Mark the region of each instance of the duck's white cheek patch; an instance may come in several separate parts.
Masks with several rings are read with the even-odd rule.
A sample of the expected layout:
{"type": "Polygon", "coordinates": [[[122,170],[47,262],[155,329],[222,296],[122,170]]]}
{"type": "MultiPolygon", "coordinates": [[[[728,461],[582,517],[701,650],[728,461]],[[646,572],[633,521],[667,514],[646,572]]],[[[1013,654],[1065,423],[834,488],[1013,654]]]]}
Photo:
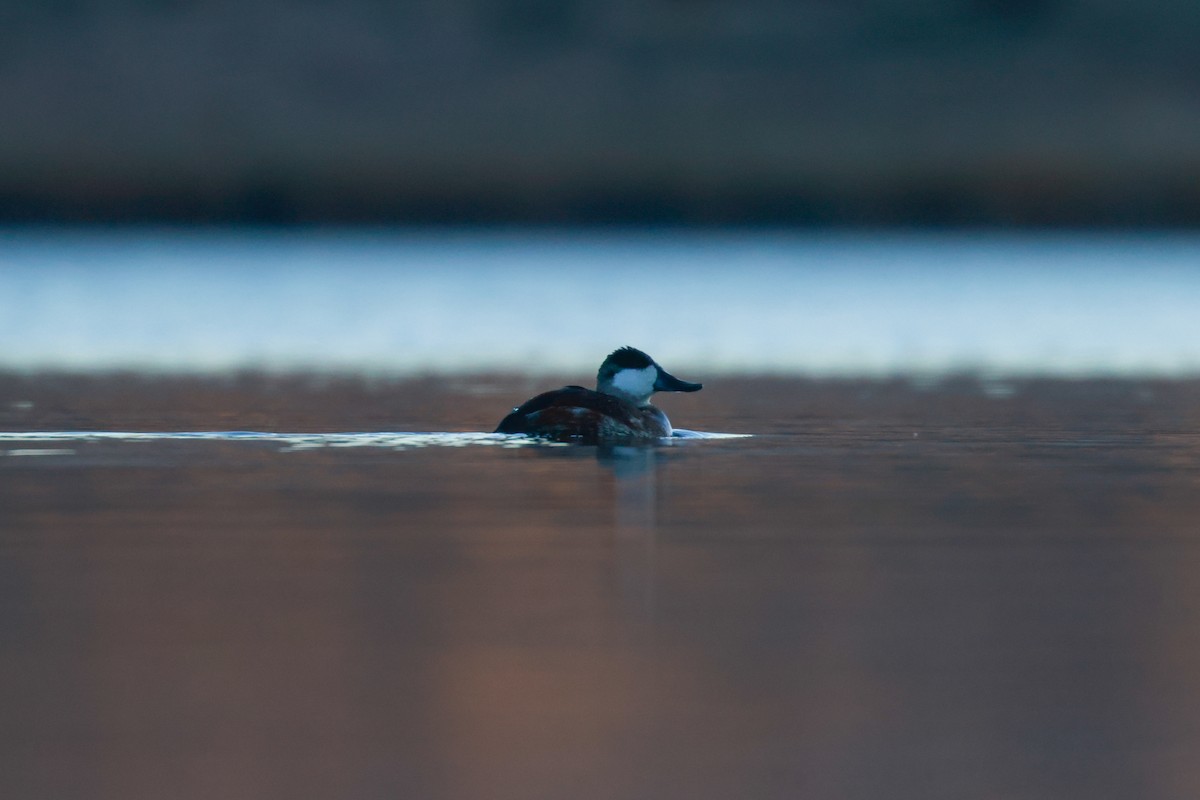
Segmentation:
{"type": "Polygon", "coordinates": [[[640,370],[626,369],[617,372],[612,381],[614,387],[627,394],[637,397],[649,396],[654,390],[654,384],[657,378],[657,371],[654,365],[640,370]]]}

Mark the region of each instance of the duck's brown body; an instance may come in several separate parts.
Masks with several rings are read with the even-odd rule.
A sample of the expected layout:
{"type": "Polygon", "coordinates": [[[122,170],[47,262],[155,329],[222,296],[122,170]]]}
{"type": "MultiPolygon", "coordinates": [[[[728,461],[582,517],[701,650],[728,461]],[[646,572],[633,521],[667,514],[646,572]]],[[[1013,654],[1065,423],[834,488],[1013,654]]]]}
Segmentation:
{"type": "Polygon", "coordinates": [[[559,390],[543,393],[526,402],[504,418],[496,429],[497,433],[533,435],[551,440],[586,444],[637,439],[648,440],[671,436],[672,430],[665,413],[651,405],[638,406],[619,397],[576,386],[566,386],[559,390]]]}
{"type": "Polygon", "coordinates": [[[596,391],[573,385],[538,395],[516,408],[502,420],[495,432],[507,434],[524,434],[556,441],[590,444],[641,440],[650,441],[672,435],[672,428],[665,414],[649,403],[650,396],[657,391],[692,392],[700,390],[703,385],[679,380],[665,371],[643,352],[631,347],[623,347],[610,354],[599,368],[596,391]]]}

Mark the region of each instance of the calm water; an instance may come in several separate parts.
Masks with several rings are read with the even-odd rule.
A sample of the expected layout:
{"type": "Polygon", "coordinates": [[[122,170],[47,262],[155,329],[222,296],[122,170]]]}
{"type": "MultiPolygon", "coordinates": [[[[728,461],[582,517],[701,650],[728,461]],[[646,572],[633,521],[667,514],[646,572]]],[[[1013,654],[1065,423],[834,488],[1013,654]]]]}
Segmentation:
{"type": "Polygon", "coordinates": [[[12,377],[0,380],[7,433],[0,437],[0,792],[7,797],[106,798],[418,797],[561,798],[1193,798],[1200,789],[1200,531],[1200,386],[1193,382],[716,380],[701,393],[664,402],[681,427],[757,434],[751,438],[682,440],[651,448],[534,447],[477,433],[530,387],[523,379],[471,378],[375,383],[259,378],[219,380],[12,377]],[[63,432],[61,423],[139,422],[138,430],[210,430],[231,416],[288,426],[265,435],[139,436],[63,432]],[[296,431],[359,429],[390,413],[393,432],[328,436],[296,431]],[[445,435],[399,431],[412,418],[445,435]]]}

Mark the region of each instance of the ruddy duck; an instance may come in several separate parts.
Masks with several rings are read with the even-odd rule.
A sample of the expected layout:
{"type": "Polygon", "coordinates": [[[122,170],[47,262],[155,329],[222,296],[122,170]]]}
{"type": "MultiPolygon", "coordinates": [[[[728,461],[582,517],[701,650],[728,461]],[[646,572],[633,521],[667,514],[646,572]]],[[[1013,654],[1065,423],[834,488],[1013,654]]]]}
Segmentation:
{"type": "Polygon", "coordinates": [[[632,347],[622,347],[609,355],[598,370],[596,391],[573,385],[538,395],[516,408],[502,420],[495,433],[526,434],[556,441],[595,444],[602,442],[655,439],[672,436],[672,428],[665,414],[648,401],[655,391],[695,392],[702,388],[702,384],[682,381],[669,374],[645,353],[632,347]]]}

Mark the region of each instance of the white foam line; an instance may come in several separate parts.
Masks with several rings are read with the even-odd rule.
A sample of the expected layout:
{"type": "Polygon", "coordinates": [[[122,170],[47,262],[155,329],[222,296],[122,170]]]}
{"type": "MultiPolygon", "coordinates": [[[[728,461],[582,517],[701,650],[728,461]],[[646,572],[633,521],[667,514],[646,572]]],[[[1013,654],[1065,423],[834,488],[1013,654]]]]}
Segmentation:
{"type": "Polygon", "coordinates": [[[727,439],[752,438],[753,434],[730,433],[710,432],[696,431],[681,429],[675,429],[673,432],[673,438],[689,439],[727,439]]]}
{"type": "MultiPolygon", "coordinates": [[[[258,441],[282,444],[289,451],[335,447],[339,448],[370,447],[397,449],[432,447],[498,446],[508,448],[535,446],[563,446],[559,443],[546,442],[526,436],[476,432],[392,432],[292,433],[240,431],[142,432],[87,431],[36,431],[32,432],[0,432],[0,443],[35,443],[112,441],[129,442],[174,441],[258,441]]],[[[678,430],[675,438],[694,439],[743,438],[746,434],[709,433],[678,430]]],[[[8,454],[65,454],[74,452],[66,450],[11,450],[8,454]]]]}
{"type": "Polygon", "coordinates": [[[494,446],[521,446],[532,441],[522,437],[515,437],[499,434],[464,432],[435,432],[289,433],[246,431],[119,432],[108,431],[39,431],[0,433],[0,442],[29,443],[121,441],[127,442],[178,441],[257,441],[279,443],[291,450],[313,449],[325,447],[375,447],[399,449],[436,446],[461,447],[473,445],[494,446]]]}

